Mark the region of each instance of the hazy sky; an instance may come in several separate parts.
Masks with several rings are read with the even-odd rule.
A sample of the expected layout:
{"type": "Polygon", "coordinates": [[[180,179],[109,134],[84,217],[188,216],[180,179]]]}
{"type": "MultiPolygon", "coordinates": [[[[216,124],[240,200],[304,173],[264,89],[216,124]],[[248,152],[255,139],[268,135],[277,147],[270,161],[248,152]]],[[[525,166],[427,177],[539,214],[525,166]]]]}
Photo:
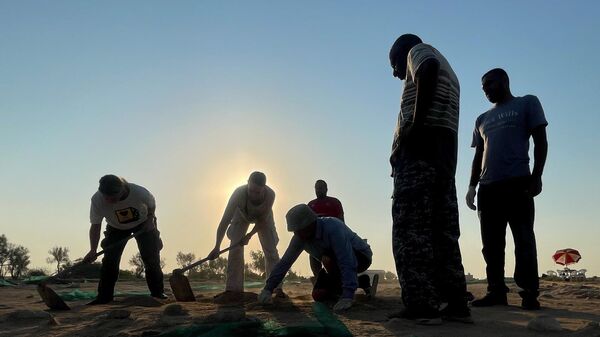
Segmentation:
{"type": "MultiPolygon", "coordinates": [[[[461,81],[461,106],[457,184],[462,235],[461,244],[465,269],[479,278],[485,276],[477,216],[464,205],[473,151],[469,146],[475,118],[490,106],[481,91],[480,76],[493,67],[503,67],[510,75],[514,95],[537,94],[548,117],[549,152],[542,195],[536,198],[536,226],[540,272],[557,268],[550,258],[555,249],[577,247],[584,257],[576,268],[587,268],[590,274],[600,275],[599,219],[599,115],[594,100],[600,89],[600,73],[597,62],[600,43],[599,2],[591,1],[460,1],[327,1],[0,1],[0,233],[30,249],[33,267],[46,267],[47,250],[56,245],[70,247],[72,259],[88,252],[89,202],[101,176],[111,172],[148,188],[155,195],[168,272],[174,267],[177,251],[194,252],[198,258],[206,255],[213,246],[216,227],[230,193],[255,169],[266,173],[269,185],[276,191],[275,216],[280,239],[279,250],[282,255],[291,237],[285,230],[285,212],[295,204],[314,198],[314,180],[327,180],[331,194],[344,202],[347,224],[372,245],[374,256],[373,269],[395,270],[391,250],[391,182],[388,158],[403,83],[393,77],[388,60],[389,47],[400,34],[414,32],[445,54],[461,81]]],[[[511,242],[507,247],[507,275],[512,275],[514,260],[511,242]]],[[[292,268],[306,275],[310,270],[305,256],[292,268]]],[[[138,248],[129,244],[121,268],[130,268],[126,261],[138,248]]],[[[249,249],[260,248],[256,238],[249,249]]]]}

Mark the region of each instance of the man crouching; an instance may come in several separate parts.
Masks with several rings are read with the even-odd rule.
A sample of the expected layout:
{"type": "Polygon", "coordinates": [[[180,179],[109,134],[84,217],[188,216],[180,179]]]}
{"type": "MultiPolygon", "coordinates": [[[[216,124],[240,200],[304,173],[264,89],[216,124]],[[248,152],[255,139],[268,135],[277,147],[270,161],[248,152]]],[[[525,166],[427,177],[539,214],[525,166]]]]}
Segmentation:
{"type": "Polygon", "coordinates": [[[333,299],[339,299],[334,307],[335,312],[349,309],[352,305],[354,294],[358,287],[362,288],[369,296],[371,289],[368,276],[364,275],[359,278],[357,274],[363,272],[372,264],[372,252],[370,246],[339,219],[331,217],[324,217],[320,218],[305,204],[299,204],[290,209],[286,215],[288,231],[294,232],[288,248],[282,258],[275,266],[268,279],[264,288],[258,298],[259,302],[264,304],[272,302],[272,292],[281,282],[302,251],[306,251],[311,257],[320,260],[324,267],[318,275],[313,288],[312,296],[315,301],[323,301],[333,299]]]}

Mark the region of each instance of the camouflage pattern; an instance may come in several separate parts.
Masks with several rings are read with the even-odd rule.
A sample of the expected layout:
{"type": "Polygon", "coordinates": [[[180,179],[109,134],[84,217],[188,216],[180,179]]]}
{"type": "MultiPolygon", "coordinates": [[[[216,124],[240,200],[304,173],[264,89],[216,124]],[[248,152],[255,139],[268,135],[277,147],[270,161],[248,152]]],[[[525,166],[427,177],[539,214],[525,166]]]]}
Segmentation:
{"type": "Polygon", "coordinates": [[[411,310],[423,310],[438,309],[440,302],[450,302],[465,305],[466,285],[458,241],[460,234],[458,219],[458,209],[454,179],[450,179],[438,173],[435,168],[425,162],[419,160],[400,163],[395,167],[393,205],[392,211],[393,221],[393,251],[402,293],[403,304],[411,310]]]}

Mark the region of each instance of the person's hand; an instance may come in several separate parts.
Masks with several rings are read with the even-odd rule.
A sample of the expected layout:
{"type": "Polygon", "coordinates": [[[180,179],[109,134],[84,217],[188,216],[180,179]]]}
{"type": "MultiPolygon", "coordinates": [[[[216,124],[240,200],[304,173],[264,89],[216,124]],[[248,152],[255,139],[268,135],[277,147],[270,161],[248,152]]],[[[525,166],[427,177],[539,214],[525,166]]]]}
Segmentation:
{"type": "Polygon", "coordinates": [[[97,258],[96,254],[96,250],[90,250],[84,257],[82,260],[82,263],[90,263],[94,262],[97,258]]]}
{"type": "Polygon", "coordinates": [[[472,210],[476,210],[477,208],[474,203],[475,201],[476,191],[476,187],[474,186],[469,186],[468,193],[467,191],[466,198],[466,203],[468,207],[472,210]]]}
{"type": "Polygon", "coordinates": [[[352,305],[353,301],[351,298],[342,298],[334,305],[333,310],[336,312],[344,311],[350,309],[352,305]]]}
{"type": "Polygon", "coordinates": [[[540,194],[542,190],[542,181],[541,177],[537,176],[531,176],[531,181],[527,190],[528,195],[532,197],[534,197],[540,194]]]}
{"type": "Polygon", "coordinates": [[[263,304],[271,304],[273,300],[272,299],[272,292],[266,289],[263,289],[259,295],[258,298],[258,303],[263,304]]]}
{"type": "Polygon", "coordinates": [[[215,260],[220,254],[220,247],[216,246],[215,247],[208,255],[207,258],[210,260],[215,260]]]}

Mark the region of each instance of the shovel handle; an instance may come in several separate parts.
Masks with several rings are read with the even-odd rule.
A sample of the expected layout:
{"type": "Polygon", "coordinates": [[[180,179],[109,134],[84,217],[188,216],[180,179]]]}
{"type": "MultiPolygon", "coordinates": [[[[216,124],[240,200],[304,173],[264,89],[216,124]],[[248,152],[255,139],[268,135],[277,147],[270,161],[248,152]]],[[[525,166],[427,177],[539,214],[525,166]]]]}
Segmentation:
{"type": "MultiPolygon", "coordinates": [[[[206,261],[210,261],[208,257],[205,258],[200,260],[180,269],[176,269],[176,271],[180,272],[181,273],[185,272],[197,266],[206,262],[206,261]]],[[[243,240],[242,240],[237,243],[230,246],[220,251],[219,251],[218,255],[220,255],[242,244],[243,240]]]]}

